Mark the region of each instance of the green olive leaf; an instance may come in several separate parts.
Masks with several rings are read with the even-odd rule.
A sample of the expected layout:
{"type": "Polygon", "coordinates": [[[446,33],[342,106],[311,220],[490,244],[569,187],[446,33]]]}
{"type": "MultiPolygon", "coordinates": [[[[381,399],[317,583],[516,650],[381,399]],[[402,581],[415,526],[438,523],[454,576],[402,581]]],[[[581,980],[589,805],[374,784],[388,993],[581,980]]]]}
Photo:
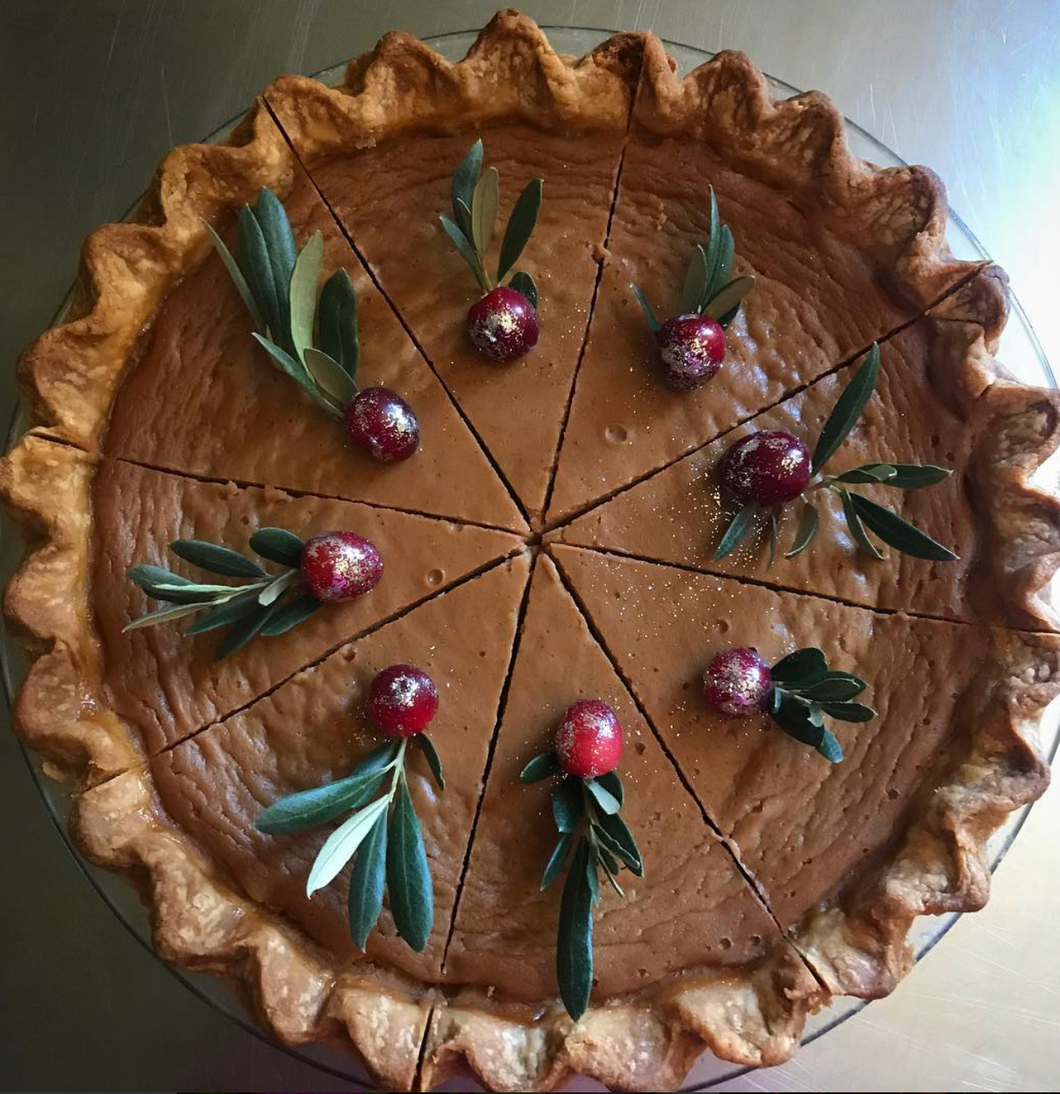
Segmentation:
{"type": "Polygon", "coordinates": [[[860,495],[849,495],[853,510],[865,525],[885,542],[903,553],[922,559],[946,562],[957,560],[958,556],[892,511],[869,500],[860,495]]]}
{"type": "Polygon", "coordinates": [[[255,328],[263,334],[266,330],[266,321],[260,310],[248,283],[236,260],[214,228],[206,221],[200,217],[200,222],[206,231],[214,248],[218,254],[250,315],[255,328]]]}
{"type": "Polygon", "coordinates": [[[458,226],[446,216],[442,214],[440,221],[444,230],[474,274],[484,292],[488,292],[490,287],[481,263],[471,243],[458,226]]]}
{"type": "Polygon", "coordinates": [[[205,613],[184,630],[184,636],[189,637],[232,624],[255,611],[258,605],[258,595],[256,589],[225,601],[205,613]]]}
{"type": "Polygon", "coordinates": [[[258,635],[280,607],[279,602],[264,606],[259,604],[255,610],[248,613],[235,622],[218,645],[214,654],[214,661],[220,661],[235,653],[254,637],[258,635]]]}
{"type": "Polygon", "coordinates": [[[540,754],[528,762],[520,773],[520,780],[525,784],[535,783],[559,771],[560,767],[558,758],[552,750],[540,754]]]}
{"type": "Polygon", "coordinates": [[[308,593],[285,604],[274,605],[275,609],[262,626],[259,633],[264,637],[271,637],[283,634],[304,621],[323,606],[321,602],[308,593]]]}
{"type": "Polygon", "coordinates": [[[300,567],[304,540],[286,529],[265,526],[258,529],[250,536],[249,545],[256,553],[270,561],[289,567],[300,567]]]}
{"type": "Polygon", "coordinates": [[[492,240],[500,205],[499,174],[496,168],[491,166],[482,173],[474,190],[471,207],[472,231],[474,245],[481,261],[484,262],[492,240]]]}
{"type": "Polygon", "coordinates": [[[470,210],[474,191],[480,176],[483,159],[483,145],[480,138],[473,143],[452,176],[451,185],[451,197],[454,220],[459,224],[461,217],[457,204],[462,203],[466,209],[470,210]]]}
{"type": "Polygon", "coordinates": [[[385,779],[385,773],[368,771],[362,774],[349,776],[325,785],[290,794],[278,800],[258,815],[254,823],[256,829],[270,835],[288,835],[319,826],[346,812],[358,809],[378,793],[385,779]]]}
{"type": "Polygon", "coordinates": [[[434,745],[425,733],[421,732],[412,736],[412,742],[423,755],[437,786],[440,791],[445,791],[445,784],[441,759],[434,745]]]}
{"type": "Polygon", "coordinates": [[[557,786],[552,795],[552,807],[554,820],[558,831],[562,833],[573,831],[584,815],[584,803],[581,780],[573,777],[567,777],[557,786]]]}
{"type": "Polygon", "coordinates": [[[267,352],[284,373],[294,380],[320,405],[332,416],[341,417],[342,411],[318,386],[304,365],[281,348],[255,332],[252,336],[267,352]]]}
{"type": "Polygon", "coordinates": [[[609,847],[627,866],[637,877],[643,876],[644,870],[642,856],[631,831],[619,813],[603,814],[598,817],[599,826],[611,840],[609,847]]]}
{"type": "Polygon", "coordinates": [[[809,547],[816,535],[819,527],[819,517],[818,510],[809,502],[803,500],[799,521],[792,544],[791,549],[785,554],[785,558],[790,559],[795,557],[809,547]]]}
{"type": "Polygon", "coordinates": [[[258,578],[270,577],[261,566],[230,548],[198,540],[177,540],[169,544],[170,550],[179,557],[192,564],[210,572],[227,576],[258,578]]]}
{"type": "Polygon", "coordinates": [[[561,835],[544,869],[539,889],[543,891],[549,887],[562,871],[568,857],[570,848],[575,838],[573,833],[568,832],[561,835]]]}
{"type": "Polygon", "coordinates": [[[363,953],[369,935],[378,921],[382,906],[384,891],[388,825],[386,812],[382,810],[360,846],[351,876],[348,897],[348,920],[351,939],[363,953]]]}
{"type": "Polygon", "coordinates": [[[122,630],[123,633],[179,619],[211,607],[211,602],[207,601],[190,604],[182,604],[156,610],[139,617],[125,625],[122,630]]]}
{"type": "Polygon", "coordinates": [[[298,255],[290,279],[289,301],[291,345],[294,355],[306,364],[305,356],[307,348],[312,346],[316,311],[317,289],[323,250],[323,234],[318,230],[309,239],[298,255]]]}
{"type": "Polygon", "coordinates": [[[513,275],[509,282],[511,288],[523,294],[529,301],[534,310],[538,311],[538,288],[532,276],[525,271],[520,270],[513,275]]]}
{"type": "Polygon", "coordinates": [[[693,249],[682,290],[679,307],[680,314],[685,315],[697,311],[706,288],[708,273],[708,260],[707,253],[701,245],[696,245],[693,249]]]}
{"type": "Polygon", "coordinates": [[[265,321],[265,328],[256,332],[263,336],[267,334],[274,338],[283,337],[286,327],[274,278],[272,266],[260,224],[249,206],[245,206],[238,212],[238,226],[241,267],[261,315],[265,321]]]}
{"type": "Polygon", "coordinates": [[[319,348],[341,366],[355,386],[360,354],[359,341],[359,310],[355,287],[346,269],[338,269],[328,278],[321,291],[318,304],[318,322],[319,348]]]}
{"type": "Polygon", "coordinates": [[[759,511],[758,505],[752,502],[746,505],[737,512],[723,534],[712,556],[713,561],[721,560],[731,554],[746,538],[754,528],[755,519],[759,511]]]}
{"type": "Polygon", "coordinates": [[[821,739],[815,747],[819,754],[831,763],[837,763],[843,761],[843,753],[840,744],[834,735],[829,730],[824,729],[821,735],[821,739]]]}
{"type": "Polygon", "coordinates": [[[420,826],[406,782],[403,778],[399,784],[395,796],[387,854],[386,878],[391,911],[398,933],[410,948],[421,953],[426,947],[433,925],[434,912],[433,899],[433,888],[420,826]]]}
{"type": "Polygon", "coordinates": [[[631,284],[630,288],[641,307],[644,313],[649,326],[653,333],[657,332],[662,327],[652,306],[645,296],[641,289],[635,284],[631,284]]]}
{"type": "Polygon", "coordinates": [[[382,796],[353,814],[332,832],[320,849],[308,875],[306,886],[306,896],[311,897],[315,891],[328,885],[341,871],[357,851],[360,845],[369,834],[379,817],[386,812],[389,802],[387,796],[382,796]]]}
{"type": "Polygon", "coordinates": [[[875,710],[860,703],[848,702],[823,702],[821,705],[825,713],[839,721],[852,722],[867,722],[876,716],[875,710]]]}
{"type": "Polygon", "coordinates": [[[827,659],[822,651],[814,647],[799,648],[784,657],[771,668],[771,676],[774,682],[783,684],[787,688],[793,688],[797,686],[807,686],[826,676],[828,672],[827,659]]]}
{"type": "Polygon", "coordinates": [[[345,408],[355,397],[358,389],[346,370],[330,356],[315,347],[307,346],[303,355],[304,362],[316,385],[332,400],[340,407],[345,408]]]}
{"type": "Polygon", "coordinates": [[[621,807],[624,802],[624,788],[620,777],[615,770],[597,777],[596,781],[616,799],[621,807]]]}
{"type": "Polygon", "coordinates": [[[826,701],[844,701],[854,698],[864,690],[866,686],[865,682],[853,677],[843,677],[830,675],[815,684],[800,689],[800,694],[810,699],[821,702],[826,701]]]}
{"type": "Polygon", "coordinates": [[[593,980],[592,921],[593,889],[589,878],[590,870],[595,875],[595,864],[590,861],[587,841],[582,839],[576,849],[563,891],[560,912],[557,943],[556,970],[561,997],[568,1013],[576,1021],[583,1015],[588,1006],[593,980]]]}
{"type": "Polygon", "coordinates": [[[251,211],[260,228],[271,270],[277,305],[277,326],[272,328],[274,337],[284,338],[289,324],[289,304],[288,289],[296,260],[296,246],[290,223],[284,206],[268,187],[263,187],[251,211]]]}
{"type": "Polygon", "coordinates": [[[582,781],[598,808],[605,814],[613,814],[619,812],[622,803],[595,779],[588,778],[582,781]]]}
{"type": "Polygon", "coordinates": [[[818,473],[841,445],[856,423],[875,388],[879,373],[880,355],[878,343],[873,343],[859,367],[837,400],[833,409],[821,430],[812,460],[812,472],[818,473]]]}
{"type": "MultiPolygon", "coordinates": [[[[744,275],[728,282],[707,302],[703,309],[704,313],[720,321],[736,311],[740,306],[745,297],[753,290],[755,283],[755,277],[748,275],[744,275]]],[[[730,323],[732,318],[727,318],[730,323]]]]}
{"type": "Polygon", "coordinates": [[[867,534],[853,500],[854,496],[845,490],[839,490],[840,496],[842,501],[845,519],[855,540],[859,547],[871,556],[879,560],[884,558],[883,554],[867,534]]]}
{"type": "Polygon", "coordinates": [[[533,179],[524,189],[517,200],[509,218],[501,246],[496,279],[499,283],[518,260],[530,238],[536,222],[542,199],[543,183],[541,179],[533,179]]]}

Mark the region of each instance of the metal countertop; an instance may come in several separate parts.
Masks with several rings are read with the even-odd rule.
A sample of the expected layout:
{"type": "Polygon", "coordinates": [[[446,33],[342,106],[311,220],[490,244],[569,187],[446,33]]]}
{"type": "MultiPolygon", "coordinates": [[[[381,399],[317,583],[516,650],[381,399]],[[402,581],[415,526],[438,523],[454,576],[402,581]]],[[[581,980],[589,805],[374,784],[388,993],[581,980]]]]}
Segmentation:
{"type": "MultiPolygon", "coordinates": [[[[45,327],[71,281],[81,240],[98,223],[120,217],[143,189],[157,161],[172,145],[201,138],[244,107],[280,71],[311,73],[365,50],[390,28],[426,35],[481,26],[499,3],[447,0],[0,0],[0,360],[0,406],[6,422],[13,400],[13,361],[18,349],[45,327]]],[[[542,23],[646,30],[707,49],[743,48],[768,72],[798,87],[825,90],[845,113],[909,161],[928,163],[948,182],[952,205],[1008,273],[1048,356],[1060,365],[1060,310],[1056,302],[1060,225],[1055,188],[1060,172],[1060,0],[654,0],[527,2],[521,8],[542,23]]],[[[350,1086],[298,1062],[234,1026],[188,992],[130,936],[88,885],[53,827],[10,732],[0,732],[0,826],[6,849],[0,917],[0,1085],[7,1089],[342,1090],[350,1086]]],[[[1056,925],[1060,918],[1060,791],[1053,789],[1035,809],[999,871],[989,908],[960,922],[892,997],[874,1004],[779,1068],[732,1081],[726,1090],[1053,1090],[1060,1070],[1060,954],[1056,925]]]]}

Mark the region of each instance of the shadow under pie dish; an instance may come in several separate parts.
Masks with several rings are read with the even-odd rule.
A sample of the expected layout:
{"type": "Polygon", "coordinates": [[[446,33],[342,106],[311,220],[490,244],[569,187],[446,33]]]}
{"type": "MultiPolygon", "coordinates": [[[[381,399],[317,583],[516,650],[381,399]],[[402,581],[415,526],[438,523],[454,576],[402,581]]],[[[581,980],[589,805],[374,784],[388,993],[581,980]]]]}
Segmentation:
{"type": "MultiPolygon", "coordinates": [[[[228,146],[188,146],[169,155],[135,219],[90,236],[72,316],[25,353],[21,368],[33,428],[0,471],[6,503],[29,530],[31,553],[7,591],[7,616],[36,657],[15,712],[24,737],[78,782],[74,834],[95,861],[148,872],[158,950],[169,961],[243,977],[276,1035],[293,1044],[343,1035],[387,1088],[426,1087],[468,1068],[490,1089],[553,1089],[580,1071],[619,1089],[672,1089],[704,1048],[741,1063],[776,1064],[795,1051],[806,1015],[841,993],[873,998],[892,990],[911,962],[905,935],[914,914],[980,907],[990,882],[982,845],[1007,812],[1041,794],[1049,776],[1035,743],[1036,719],[1055,691],[1057,637],[1042,591],[1056,565],[1057,503],[1028,480],[1056,443],[1056,395],[1007,382],[992,357],[1005,316],[1003,274],[947,255],[942,187],[924,169],[878,170],[848,154],[838,113],[818,94],[771,105],[761,76],[743,56],[725,53],[680,81],[651,36],[617,35],[578,63],[559,58],[528,19],[501,12],[458,66],[401,34],[352,64],[340,89],[289,76],[268,87],[228,146]],[[429,671],[442,695],[432,733],[447,768],[443,794],[418,753],[406,765],[433,878],[434,925],[422,951],[405,946],[386,907],[362,954],[346,924],[348,873],[306,898],[304,879],[332,824],[287,837],[256,831],[255,815],[283,795],[340,781],[381,739],[363,710],[373,674],[403,660],[429,671]],[[391,386],[415,408],[424,439],[408,462],[380,466],[350,447],[322,407],[271,366],[201,217],[236,250],[236,215],[265,185],[281,199],[299,247],[321,231],[320,281],[345,268],[357,293],[363,382],[391,386]],[[711,558],[728,504],[715,484],[720,458],[736,439],[764,426],[813,439],[874,342],[881,347],[876,391],[834,458],[838,470],[873,459],[943,464],[955,474],[927,491],[858,486],[961,556],[950,563],[859,550],[831,492],[812,546],[769,567],[762,525],[725,559],[711,558]],[[182,637],[174,624],[121,633],[151,603],[123,574],[135,563],[165,564],[168,540],[212,540],[244,552],[253,531],[280,524],[301,536],[344,526],[372,539],[387,563],[379,588],[215,662],[216,634],[182,637]],[[549,745],[564,708],[588,695],[606,700],[625,729],[623,814],[638,838],[644,869],[595,905],[593,1002],[575,1022],[558,996],[555,967],[560,891],[537,884],[556,836],[548,799],[560,777],[523,787],[520,768],[549,745]],[[501,218],[533,177],[545,180],[541,212],[521,264],[538,286],[541,339],[523,359],[498,367],[474,353],[461,318],[478,293],[439,226],[461,158],[476,138],[501,176],[501,218]],[[771,663],[804,646],[824,649],[833,668],[867,679],[874,720],[832,725],[845,757],[832,765],[760,713],[734,722],[705,704],[699,677],[718,650],[752,645],[771,663]],[[716,378],[690,394],[659,384],[651,337],[628,286],[634,280],[674,315],[689,253],[710,236],[708,183],[736,243],[733,273],[756,281],[726,332],[726,358],[716,378]]],[[[796,515],[780,514],[782,548],[796,515]]]]}

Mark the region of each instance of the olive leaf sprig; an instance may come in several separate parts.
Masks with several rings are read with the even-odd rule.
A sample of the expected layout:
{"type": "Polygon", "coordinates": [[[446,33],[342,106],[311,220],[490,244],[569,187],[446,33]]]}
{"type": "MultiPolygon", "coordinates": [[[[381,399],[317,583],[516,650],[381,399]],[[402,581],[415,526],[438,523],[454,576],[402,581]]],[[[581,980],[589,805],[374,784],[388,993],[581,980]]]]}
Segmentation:
{"type": "MultiPolygon", "coordinates": [[[[716,197],[712,185],[709,189],[710,207],[710,233],[707,246],[695,245],[686,273],[680,303],[680,315],[705,314],[716,320],[724,329],[729,326],[738,313],[743,300],[754,287],[755,278],[748,275],[730,279],[735,255],[734,237],[730,229],[720,218],[716,197]]],[[[652,306],[639,286],[632,284],[631,289],[643,310],[649,326],[653,332],[658,332],[661,324],[652,306]]]]}
{"type": "MultiPolygon", "coordinates": [[[[944,562],[957,560],[958,556],[897,513],[848,488],[852,485],[870,484],[887,486],[903,490],[915,490],[940,483],[950,476],[952,470],[932,465],[873,462],[835,474],[824,474],[822,470],[852,430],[875,389],[879,372],[879,346],[874,343],[836,402],[821,431],[812,456],[811,472],[815,477],[801,496],[802,509],[791,546],[783,557],[793,559],[811,545],[819,529],[819,513],[807,496],[816,490],[829,489],[841,499],[844,518],[857,545],[876,560],[885,557],[868,533],[873,533],[885,543],[906,554],[926,560],[944,562]]],[[[737,512],[723,534],[712,558],[717,561],[732,553],[754,528],[759,515],[769,515],[770,566],[775,558],[779,529],[777,507],[750,502],[737,512]]]]}
{"type": "Polygon", "coordinates": [[[324,841],[310,869],[306,884],[306,897],[331,883],[356,855],[350,879],[348,902],[348,921],[352,941],[362,950],[380,915],[385,888],[389,895],[389,905],[398,933],[410,948],[421,953],[427,945],[434,921],[433,886],[420,824],[408,786],[406,764],[408,740],[412,741],[422,753],[440,792],[445,788],[441,759],[425,732],[387,742],[367,754],[344,779],[283,797],[264,810],[255,820],[256,829],[270,835],[289,835],[316,827],[346,813],[350,814],[324,841]]]}
{"type": "Polygon", "coordinates": [[[219,661],[235,652],[257,635],[279,636],[310,617],[321,605],[320,600],[300,590],[303,540],[295,534],[282,528],[262,527],[250,537],[250,547],[264,559],[284,566],[281,574],[271,574],[253,560],[227,547],[199,540],[177,540],[168,545],[176,556],[213,574],[246,579],[240,584],[197,583],[156,565],[136,565],[128,570],[126,575],[151,597],[170,605],[150,612],[125,625],[125,632],[205,612],[182,632],[187,637],[227,626],[231,628],[216,648],[214,659],[219,661]]]}
{"type": "MultiPolygon", "coordinates": [[[[624,801],[624,789],[619,775],[613,771],[593,779],[565,775],[552,794],[552,813],[559,837],[542,875],[541,890],[548,888],[571,860],[562,896],[557,945],[557,976],[561,997],[570,1016],[577,1021],[588,1007],[593,981],[593,907],[599,899],[599,873],[621,897],[624,893],[616,877],[625,868],[638,877],[643,876],[643,860],[632,833],[619,813],[624,801]]],[[[560,771],[559,759],[552,750],[537,756],[523,768],[519,779],[525,784],[535,783],[560,771]]]]}
{"type": "Polygon", "coordinates": [[[239,257],[234,257],[213,227],[204,220],[203,224],[251,316],[256,329],[253,335],[278,367],[336,419],[358,393],[356,377],[359,360],[358,305],[354,286],[345,268],[334,272],[317,295],[317,287],[323,253],[322,232],[316,231],[298,251],[285,207],[268,187],[263,187],[254,205],[243,206],[238,215],[239,257]],[[314,345],[314,329],[318,332],[319,345],[314,345]]]}
{"type": "MultiPolygon", "coordinates": [[[[452,219],[444,214],[439,217],[443,228],[474,274],[483,292],[489,292],[499,285],[518,260],[530,238],[536,223],[543,193],[543,180],[534,179],[524,188],[512,209],[501,245],[495,278],[486,267],[486,257],[493,237],[499,210],[499,172],[492,166],[482,172],[483,146],[480,138],[471,147],[454,173],[451,183],[452,219]]],[[[515,272],[509,282],[510,287],[526,296],[535,310],[538,306],[538,291],[531,274],[521,270],[515,272]]]]}
{"type": "Polygon", "coordinates": [[[847,722],[866,722],[877,715],[872,708],[853,701],[868,685],[854,674],[829,669],[826,655],[818,648],[808,647],[793,651],[770,669],[772,687],[765,700],[765,709],[774,722],[791,737],[814,748],[819,754],[832,763],[840,762],[843,758],[841,746],[835,736],[824,726],[824,716],[847,722]]]}

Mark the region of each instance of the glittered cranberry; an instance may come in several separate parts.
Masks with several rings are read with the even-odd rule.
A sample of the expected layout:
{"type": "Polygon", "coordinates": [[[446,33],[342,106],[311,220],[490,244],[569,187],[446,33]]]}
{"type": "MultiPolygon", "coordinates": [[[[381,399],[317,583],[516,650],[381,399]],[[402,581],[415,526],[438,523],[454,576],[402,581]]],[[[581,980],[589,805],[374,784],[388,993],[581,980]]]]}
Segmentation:
{"type": "Polygon", "coordinates": [[[623,735],[621,726],[615,714],[607,704],[598,699],[584,699],[574,703],[567,710],[555,736],[555,750],[563,770],[570,775],[581,777],[594,777],[608,773],[617,765],[623,750],[623,735]]]}
{"type": "Polygon", "coordinates": [[[808,487],[811,476],[811,453],[804,443],[787,432],[771,430],[751,433],[738,441],[728,450],[722,460],[720,472],[722,487],[740,504],[754,502],[769,505],[787,502],[799,496],[808,487]]]}
{"type": "Polygon", "coordinates": [[[535,309],[525,295],[509,287],[502,286],[491,290],[471,307],[468,312],[467,329],[472,342],[483,355],[497,362],[507,362],[523,356],[538,342],[538,322],[535,309]]]}
{"type": "Polygon", "coordinates": [[[385,387],[371,387],[360,391],[345,410],[345,427],[352,440],[381,462],[395,462],[407,459],[418,449],[420,435],[418,421],[412,409],[399,395],[385,387]]]}
{"type": "Polygon", "coordinates": [[[303,579],[311,594],[321,601],[343,601],[362,596],[376,586],[383,573],[383,561],[375,545],[366,538],[349,531],[333,531],[317,535],[308,540],[303,547],[301,566],[303,579]]]}
{"type": "Polygon", "coordinates": [[[381,731],[386,735],[408,737],[422,732],[434,718],[438,708],[439,699],[436,686],[428,674],[418,667],[408,664],[397,664],[380,671],[370,685],[367,703],[368,713],[381,731]]]}
{"type": "Polygon", "coordinates": [[[711,379],[719,369],[726,352],[725,333],[718,321],[706,315],[690,314],[671,318],[660,327],[655,336],[666,382],[677,391],[691,391],[701,386],[711,379]]]}
{"type": "Polygon", "coordinates": [[[733,648],[715,655],[703,675],[703,691],[706,701],[717,710],[726,715],[734,717],[745,717],[760,710],[772,686],[770,667],[754,648],[733,648]]]}

